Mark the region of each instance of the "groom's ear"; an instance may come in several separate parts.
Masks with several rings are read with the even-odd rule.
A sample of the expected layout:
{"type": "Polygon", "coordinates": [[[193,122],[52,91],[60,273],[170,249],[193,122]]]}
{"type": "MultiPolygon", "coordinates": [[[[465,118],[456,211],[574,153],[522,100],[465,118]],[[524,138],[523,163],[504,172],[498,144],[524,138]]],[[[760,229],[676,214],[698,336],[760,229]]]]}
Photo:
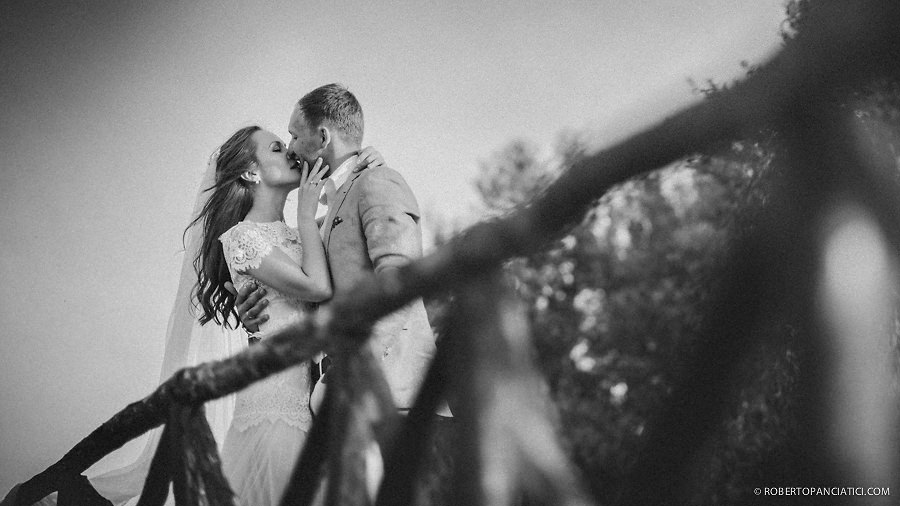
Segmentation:
{"type": "Polygon", "coordinates": [[[323,149],[327,147],[331,143],[332,139],[332,133],[330,129],[324,125],[319,126],[320,147],[323,149]]]}

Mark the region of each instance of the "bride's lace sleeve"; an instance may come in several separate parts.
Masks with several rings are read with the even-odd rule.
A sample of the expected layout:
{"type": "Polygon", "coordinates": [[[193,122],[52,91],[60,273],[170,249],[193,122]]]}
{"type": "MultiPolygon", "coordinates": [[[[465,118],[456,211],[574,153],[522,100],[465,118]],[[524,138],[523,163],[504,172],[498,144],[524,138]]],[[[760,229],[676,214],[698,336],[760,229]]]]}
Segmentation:
{"type": "Polygon", "coordinates": [[[236,272],[245,272],[249,269],[259,267],[263,258],[271,252],[273,243],[262,230],[248,223],[240,223],[226,232],[219,238],[222,243],[225,257],[227,262],[236,272]]]}

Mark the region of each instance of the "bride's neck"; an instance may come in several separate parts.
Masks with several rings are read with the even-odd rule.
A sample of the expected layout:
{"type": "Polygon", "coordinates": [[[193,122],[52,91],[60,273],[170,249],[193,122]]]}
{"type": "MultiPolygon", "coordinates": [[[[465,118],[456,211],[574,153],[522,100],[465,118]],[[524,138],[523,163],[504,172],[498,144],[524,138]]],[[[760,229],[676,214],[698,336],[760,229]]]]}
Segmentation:
{"type": "Polygon", "coordinates": [[[260,188],[254,196],[252,207],[244,219],[248,221],[265,222],[280,221],[284,220],[283,212],[288,192],[274,191],[270,191],[260,188]]]}

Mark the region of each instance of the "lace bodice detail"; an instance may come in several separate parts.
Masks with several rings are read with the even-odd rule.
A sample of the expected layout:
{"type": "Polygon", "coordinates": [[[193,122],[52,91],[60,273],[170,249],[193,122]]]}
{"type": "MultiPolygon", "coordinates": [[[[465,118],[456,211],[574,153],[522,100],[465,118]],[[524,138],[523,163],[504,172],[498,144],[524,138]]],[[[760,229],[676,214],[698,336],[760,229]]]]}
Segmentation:
{"type": "Polygon", "coordinates": [[[267,289],[269,301],[280,298],[288,299],[299,304],[300,300],[279,292],[273,288],[260,282],[247,273],[248,269],[259,268],[264,258],[272,252],[273,248],[279,248],[298,264],[302,262],[302,249],[297,230],[280,221],[260,223],[247,221],[242,221],[221,235],[220,239],[233,283],[238,290],[248,284],[254,282],[267,289]]]}
{"type": "MultiPolygon", "coordinates": [[[[264,258],[277,247],[300,265],[302,258],[302,249],[297,231],[282,222],[261,223],[245,221],[239,223],[220,236],[226,261],[235,287],[239,289],[249,283],[254,282],[267,290],[269,320],[260,326],[260,336],[264,339],[279,329],[296,322],[305,316],[304,305],[302,300],[284,294],[252,277],[247,271],[260,266],[264,258]]],[[[238,394],[232,427],[244,431],[263,422],[279,420],[307,431],[311,424],[311,415],[308,407],[310,386],[308,364],[304,363],[252,384],[238,394]]]]}

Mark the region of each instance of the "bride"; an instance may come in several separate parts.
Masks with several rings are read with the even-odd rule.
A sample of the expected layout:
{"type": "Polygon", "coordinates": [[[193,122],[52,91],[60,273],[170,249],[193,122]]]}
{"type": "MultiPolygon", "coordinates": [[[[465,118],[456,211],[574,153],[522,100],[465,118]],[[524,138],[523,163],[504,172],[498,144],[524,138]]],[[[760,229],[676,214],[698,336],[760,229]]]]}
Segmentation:
{"type": "MultiPolygon", "coordinates": [[[[195,263],[198,273],[196,296],[203,313],[199,322],[226,324],[234,313],[234,294],[224,286],[230,280],[238,290],[255,283],[266,289],[269,299],[269,318],[249,340],[256,342],[302,318],[304,302],[320,302],[331,297],[332,291],[324,250],[315,221],[321,180],[328,170],[320,158],[312,169],[305,162],[302,168],[288,158],[286,146],[276,135],[254,126],[241,129],[223,144],[216,165],[216,181],[208,201],[195,221],[203,225],[203,237],[200,251],[195,263]],[[299,186],[296,230],[284,223],[283,211],[288,193],[299,186]]],[[[223,471],[242,505],[278,505],[311,424],[308,364],[301,364],[256,383],[238,393],[232,422],[225,438],[222,454],[223,471]]]]}

